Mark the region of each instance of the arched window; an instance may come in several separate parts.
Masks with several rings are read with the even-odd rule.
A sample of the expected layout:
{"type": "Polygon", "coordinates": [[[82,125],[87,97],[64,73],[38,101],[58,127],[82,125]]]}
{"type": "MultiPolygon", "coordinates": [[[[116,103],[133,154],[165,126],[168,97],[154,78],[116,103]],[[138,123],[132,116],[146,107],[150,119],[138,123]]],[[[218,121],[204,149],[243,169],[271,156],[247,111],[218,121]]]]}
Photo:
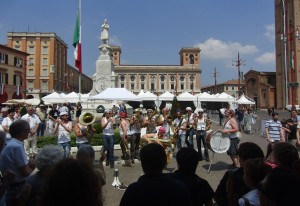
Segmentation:
{"type": "Polygon", "coordinates": [[[160,78],[161,81],[165,81],[165,76],[163,75],[161,75],[160,78]]]}
{"type": "Polygon", "coordinates": [[[195,78],[192,74],[190,77],[190,81],[193,82],[195,78]]]}
{"type": "Polygon", "coordinates": [[[141,80],[141,81],[145,81],[145,76],[143,75],[140,76],[141,80]]]}
{"type": "Polygon", "coordinates": [[[194,64],[194,56],[195,55],[191,54],[189,56],[189,62],[190,64],[194,64]]]}
{"type": "Polygon", "coordinates": [[[171,81],[175,81],[175,76],[173,74],[170,78],[171,81]]]}
{"type": "Polygon", "coordinates": [[[125,76],[123,75],[121,75],[120,78],[121,81],[124,81],[125,80],[125,76]]]}

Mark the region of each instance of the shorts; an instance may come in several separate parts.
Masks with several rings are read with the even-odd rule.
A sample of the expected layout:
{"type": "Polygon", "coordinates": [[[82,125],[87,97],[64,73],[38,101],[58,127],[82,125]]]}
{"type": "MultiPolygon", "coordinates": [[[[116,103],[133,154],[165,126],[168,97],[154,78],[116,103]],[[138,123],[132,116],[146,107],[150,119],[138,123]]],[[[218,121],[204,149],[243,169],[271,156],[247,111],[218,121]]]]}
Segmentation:
{"type": "Polygon", "coordinates": [[[228,155],[233,156],[237,156],[238,154],[238,144],[240,140],[237,138],[233,138],[231,139],[230,140],[230,146],[227,152],[228,155]]]}

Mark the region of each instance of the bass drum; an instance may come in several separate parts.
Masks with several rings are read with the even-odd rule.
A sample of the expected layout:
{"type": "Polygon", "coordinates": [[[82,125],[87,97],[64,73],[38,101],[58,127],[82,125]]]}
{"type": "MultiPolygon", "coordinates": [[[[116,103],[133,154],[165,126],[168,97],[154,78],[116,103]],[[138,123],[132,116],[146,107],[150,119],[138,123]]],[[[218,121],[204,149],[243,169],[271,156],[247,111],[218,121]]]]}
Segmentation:
{"type": "Polygon", "coordinates": [[[230,139],[229,139],[227,134],[222,134],[222,132],[220,131],[213,131],[209,133],[208,133],[206,138],[206,142],[208,146],[208,148],[217,153],[226,153],[230,146],[230,139]]]}

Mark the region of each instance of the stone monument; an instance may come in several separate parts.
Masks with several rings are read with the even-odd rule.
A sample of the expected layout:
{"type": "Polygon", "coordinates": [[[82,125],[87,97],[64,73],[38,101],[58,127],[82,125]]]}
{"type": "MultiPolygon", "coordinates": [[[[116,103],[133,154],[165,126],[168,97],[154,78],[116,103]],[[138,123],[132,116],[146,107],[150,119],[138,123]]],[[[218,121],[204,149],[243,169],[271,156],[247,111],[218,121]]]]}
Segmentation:
{"type": "Polygon", "coordinates": [[[101,35],[100,37],[102,41],[102,44],[98,47],[100,51],[100,54],[97,61],[96,62],[96,72],[93,76],[92,78],[93,82],[93,88],[90,92],[90,96],[96,95],[96,94],[100,93],[107,88],[112,88],[116,87],[116,76],[114,72],[114,65],[112,59],[112,50],[109,44],[109,34],[108,32],[109,28],[109,24],[108,24],[106,19],[105,19],[103,24],[101,27],[101,35]]]}

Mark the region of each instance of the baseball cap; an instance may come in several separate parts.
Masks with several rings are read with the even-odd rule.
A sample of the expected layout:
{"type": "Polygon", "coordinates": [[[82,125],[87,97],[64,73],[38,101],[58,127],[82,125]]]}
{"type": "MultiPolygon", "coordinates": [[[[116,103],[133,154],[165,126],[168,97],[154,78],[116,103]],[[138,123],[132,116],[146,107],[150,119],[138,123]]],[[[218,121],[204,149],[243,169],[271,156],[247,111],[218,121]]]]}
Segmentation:
{"type": "Polygon", "coordinates": [[[120,115],[119,113],[120,118],[126,118],[127,116],[125,112],[120,112],[120,115]]]}
{"type": "Polygon", "coordinates": [[[3,107],[1,110],[1,112],[7,112],[9,109],[9,107],[3,107]]]}
{"type": "Polygon", "coordinates": [[[69,112],[62,111],[62,113],[61,111],[59,115],[62,116],[69,114],[67,113],[69,112]]]}
{"type": "Polygon", "coordinates": [[[199,114],[200,112],[203,113],[204,111],[201,107],[198,111],[199,114]]]}
{"type": "Polygon", "coordinates": [[[186,107],[186,111],[192,111],[192,108],[190,107],[186,107]]]}
{"type": "Polygon", "coordinates": [[[160,133],[165,133],[166,131],[164,127],[160,127],[159,130],[160,133]]]}

